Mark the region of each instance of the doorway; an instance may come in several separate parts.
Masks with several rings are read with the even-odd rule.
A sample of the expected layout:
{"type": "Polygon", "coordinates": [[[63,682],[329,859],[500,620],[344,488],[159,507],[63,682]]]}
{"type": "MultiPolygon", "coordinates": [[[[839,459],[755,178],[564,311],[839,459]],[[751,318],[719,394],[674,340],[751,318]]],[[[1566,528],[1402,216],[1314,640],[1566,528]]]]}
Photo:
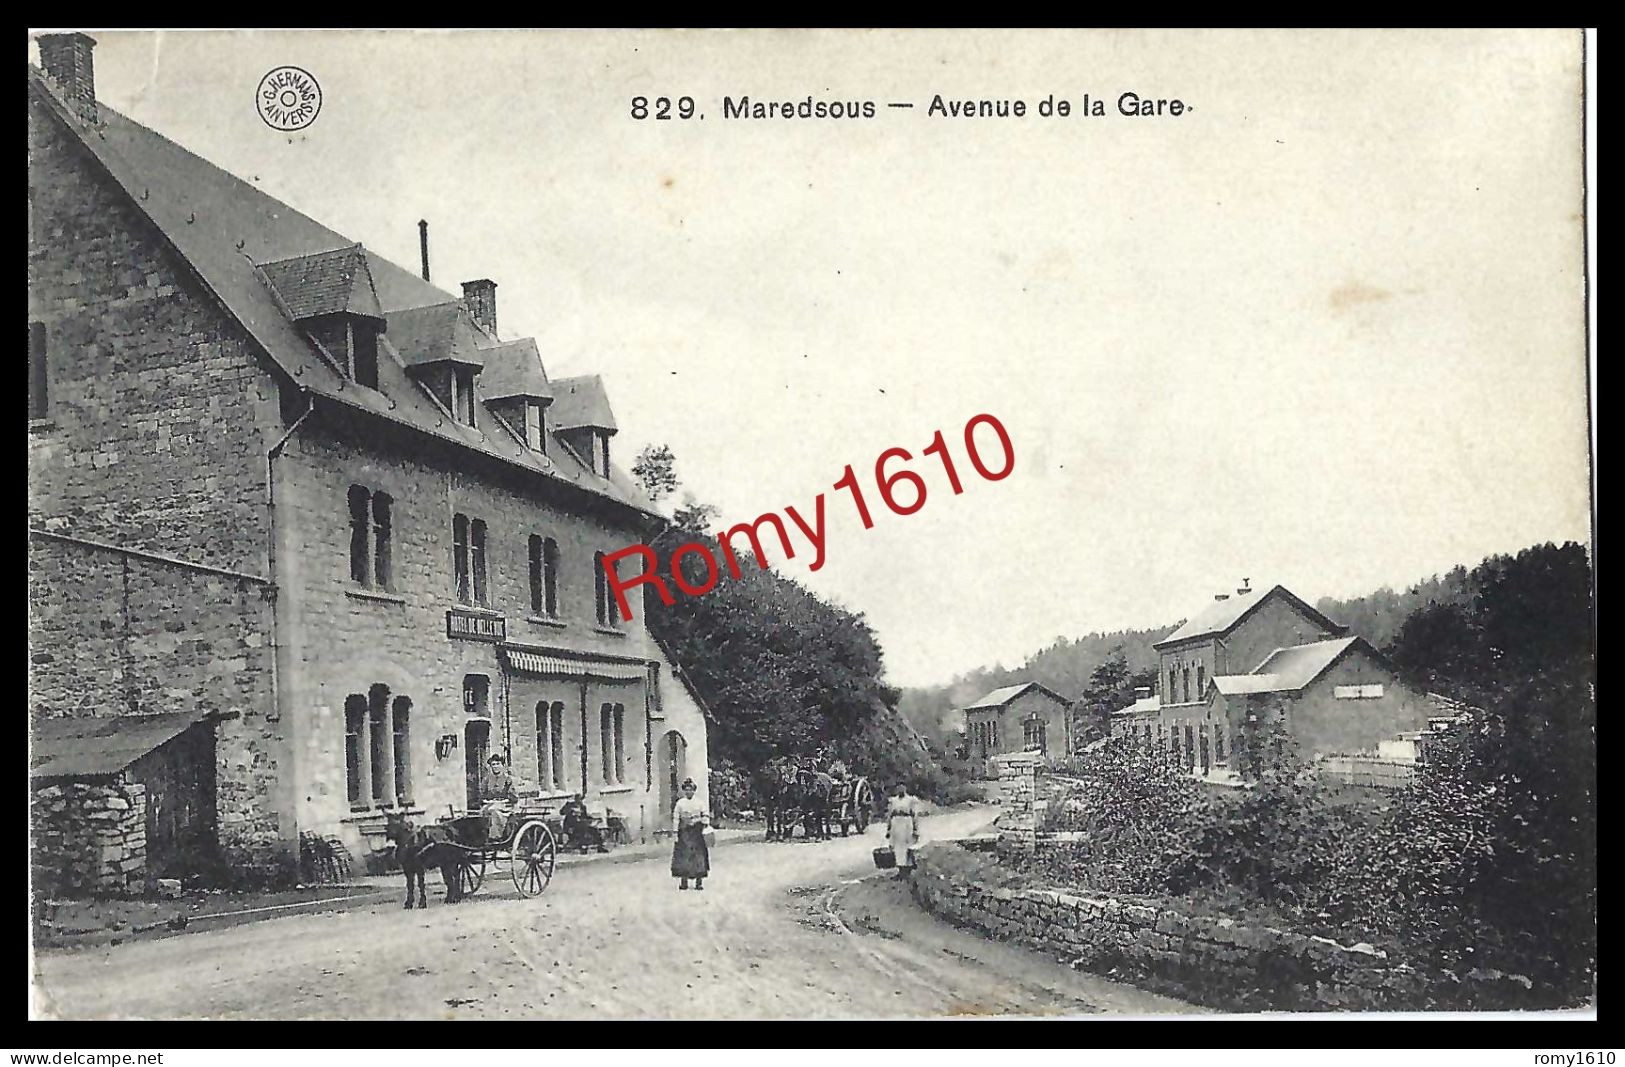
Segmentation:
{"type": "Polygon", "coordinates": [[[485,765],[490,749],[490,720],[470,719],[465,723],[465,771],[468,811],[478,811],[481,806],[481,786],[485,765]]]}
{"type": "Polygon", "coordinates": [[[658,753],[660,807],[659,824],[664,826],[670,818],[673,806],[680,794],[679,786],[686,777],[686,741],[679,731],[671,730],[663,734],[659,742],[658,753]]]}

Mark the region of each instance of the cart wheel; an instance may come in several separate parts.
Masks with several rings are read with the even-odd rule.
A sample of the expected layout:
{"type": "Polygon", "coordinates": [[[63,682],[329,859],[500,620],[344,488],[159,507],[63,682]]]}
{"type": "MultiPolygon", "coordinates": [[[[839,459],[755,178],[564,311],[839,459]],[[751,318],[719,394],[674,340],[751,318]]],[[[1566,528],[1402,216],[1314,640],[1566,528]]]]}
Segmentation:
{"type": "Polygon", "coordinates": [[[466,897],[476,892],[483,883],[485,873],[486,859],[482,853],[459,860],[456,869],[456,875],[460,897],[466,897]]]}
{"type": "Polygon", "coordinates": [[[526,824],[515,837],[512,848],[512,879],[523,897],[539,896],[549,885],[555,867],[557,847],[553,834],[543,821],[533,821],[526,824]]]}

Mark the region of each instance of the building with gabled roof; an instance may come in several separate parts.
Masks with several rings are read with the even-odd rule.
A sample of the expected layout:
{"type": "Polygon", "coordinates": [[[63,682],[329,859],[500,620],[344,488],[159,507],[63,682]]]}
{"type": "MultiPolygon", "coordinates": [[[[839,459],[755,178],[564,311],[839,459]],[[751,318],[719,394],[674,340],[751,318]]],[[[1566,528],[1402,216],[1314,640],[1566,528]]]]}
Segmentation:
{"type": "Polygon", "coordinates": [[[1030,681],[997,688],[962,709],[965,719],[964,734],[968,758],[987,776],[993,776],[992,758],[1003,753],[1033,751],[1049,756],[1067,756],[1073,752],[1068,700],[1038,682],[1030,681]]]}
{"type": "Polygon", "coordinates": [[[1257,592],[1246,582],[1232,594],[1224,593],[1153,645],[1160,653],[1157,691],[1140,690],[1135,703],[1112,714],[1112,732],[1131,735],[1146,744],[1168,749],[1194,772],[1205,775],[1230,771],[1240,746],[1266,724],[1277,723],[1306,756],[1375,752],[1380,742],[1427,725],[1427,702],[1403,685],[1375,647],[1279,584],[1257,592]]]}
{"type": "MultiPolygon", "coordinates": [[[[156,870],[187,838],[203,838],[251,858],[294,851],[302,834],[339,838],[356,854],[377,846],[385,812],[406,811],[421,820],[476,806],[487,753],[503,752],[536,804],[578,793],[637,837],[664,827],[683,776],[706,788],[706,724],[700,702],[642,622],[615,617],[601,557],[649,536],[665,522],[607,449],[616,426],[599,376],[550,381],[534,339],[498,336],[495,282],[476,278],[454,294],[395,264],[95,100],[90,37],[57,33],[40,37],[42,68],[29,67],[29,344],[30,714],[32,720],[107,719],[94,730],[45,730],[35,778],[57,789],[84,738],[97,737],[99,797],[144,766],[140,750],[185,735],[188,752],[206,751],[208,779],[187,825],[154,825],[140,866],[156,870]],[[104,766],[110,755],[133,753],[123,768],[104,766]]],[[[127,884],[135,857],[104,859],[91,881],[127,884]]]]}

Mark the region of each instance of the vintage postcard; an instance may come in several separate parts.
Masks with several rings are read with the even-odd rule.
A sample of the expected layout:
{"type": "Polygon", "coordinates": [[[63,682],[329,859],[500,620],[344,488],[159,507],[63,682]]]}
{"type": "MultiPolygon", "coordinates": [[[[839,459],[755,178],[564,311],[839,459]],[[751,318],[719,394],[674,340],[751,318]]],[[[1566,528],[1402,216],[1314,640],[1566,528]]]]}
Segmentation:
{"type": "Polygon", "coordinates": [[[142,31],[31,30],[28,45],[28,652],[31,1016],[50,1020],[488,1020],[1227,1016],[1240,1013],[1595,1012],[1597,906],[1593,412],[1587,354],[1586,37],[1580,30],[949,30],[142,31]]]}

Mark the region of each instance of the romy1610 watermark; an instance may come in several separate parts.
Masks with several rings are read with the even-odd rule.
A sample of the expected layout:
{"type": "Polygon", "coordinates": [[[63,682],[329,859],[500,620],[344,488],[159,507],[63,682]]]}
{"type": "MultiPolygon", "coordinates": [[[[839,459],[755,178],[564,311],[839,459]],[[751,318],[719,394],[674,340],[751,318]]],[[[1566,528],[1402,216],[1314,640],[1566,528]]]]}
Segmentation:
{"type": "MultiPolygon", "coordinates": [[[[653,546],[640,543],[603,556],[602,565],[621,618],[630,621],[632,613],[626,590],[649,584],[667,607],[676,604],[667,581],[659,572],[659,558],[653,546]],[[622,577],[617,562],[634,555],[644,562],[643,572],[622,577]]],[[[1015,458],[1010,436],[997,416],[983,412],[972,417],[963,428],[964,452],[974,473],[988,482],[1002,481],[1014,470],[1015,458]],[[996,438],[1000,452],[997,464],[990,466],[978,446],[977,429],[987,427],[996,438]]],[[[873,482],[879,499],[894,515],[905,516],[919,512],[928,498],[926,479],[916,471],[896,465],[915,459],[908,449],[894,446],[883,451],[874,462],[873,482]]],[[[713,590],[720,579],[722,567],[708,542],[690,541],[677,546],[669,557],[668,573],[671,583],[688,596],[701,596],[713,590]],[[682,561],[690,555],[703,562],[707,576],[696,585],[682,571],[682,561]]],[[[776,512],[768,511],[751,522],[736,524],[715,538],[723,563],[735,579],[742,575],[733,544],[735,537],[746,536],[760,568],[768,568],[759,533],[765,525],[777,534],[786,559],[795,557],[795,547],[787,527],[776,512]]],[[[783,510],[814,552],[809,570],[817,571],[825,564],[827,539],[825,492],[816,495],[810,523],[794,505],[783,510]]],[[[920,454],[935,458],[953,495],[964,492],[960,470],[940,429],[920,454]]],[[[863,486],[851,463],[831,488],[847,491],[864,529],[874,528],[875,521],[863,486]]]]}

